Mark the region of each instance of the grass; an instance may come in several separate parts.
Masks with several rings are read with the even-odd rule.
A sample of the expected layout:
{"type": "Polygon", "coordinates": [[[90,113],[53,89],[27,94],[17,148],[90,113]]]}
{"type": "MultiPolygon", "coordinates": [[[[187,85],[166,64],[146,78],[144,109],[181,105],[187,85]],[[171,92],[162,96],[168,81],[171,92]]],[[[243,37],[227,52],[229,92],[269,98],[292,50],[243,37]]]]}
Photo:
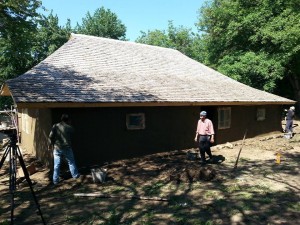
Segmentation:
{"type": "Polygon", "coordinates": [[[220,199],[218,198],[222,197],[222,195],[219,191],[209,190],[204,193],[204,198],[215,199],[220,199]]]}
{"type": "Polygon", "coordinates": [[[289,203],[288,206],[289,208],[297,212],[300,212],[300,202],[295,202],[297,203],[289,203]]]}
{"type": "Polygon", "coordinates": [[[154,225],[154,223],[152,221],[154,217],[154,212],[150,211],[151,212],[147,212],[143,217],[141,223],[143,225],[154,225]]]}
{"type": "Polygon", "coordinates": [[[0,221],[0,225],[10,225],[10,221],[6,220],[2,220],[4,221],[0,221]]]}
{"type": "Polygon", "coordinates": [[[159,182],[149,185],[144,186],[142,189],[144,191],[145,195],[152,196],[159,195],[161,192],[161,188],[165,186],[166,185],[162,182],[159,182]]]}

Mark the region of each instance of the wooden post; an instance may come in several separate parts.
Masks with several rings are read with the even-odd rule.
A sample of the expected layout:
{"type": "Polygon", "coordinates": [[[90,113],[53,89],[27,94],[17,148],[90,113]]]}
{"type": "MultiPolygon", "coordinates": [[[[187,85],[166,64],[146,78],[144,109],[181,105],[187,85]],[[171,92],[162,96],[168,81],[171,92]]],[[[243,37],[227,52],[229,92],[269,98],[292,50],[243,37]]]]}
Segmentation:
{"type": "Polygon", "coordinates": [[[246,130],[243,138],[242,145],[239,151],[238,156],[235,163],[234,168],[235,170],[237,168],[238,162],[240,155],[241,151],[243,147],[247,132],[247,128],[246,130]]]}

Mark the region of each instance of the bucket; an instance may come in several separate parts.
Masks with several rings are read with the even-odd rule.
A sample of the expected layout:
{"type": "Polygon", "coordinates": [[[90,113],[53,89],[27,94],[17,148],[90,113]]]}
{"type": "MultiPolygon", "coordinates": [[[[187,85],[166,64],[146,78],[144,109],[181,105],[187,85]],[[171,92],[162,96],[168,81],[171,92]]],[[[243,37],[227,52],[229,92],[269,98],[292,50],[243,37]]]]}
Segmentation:
{"type": "Polygon", "coordinates": [[[291,139],[292,137],[292,133],[286,133],[285,135],[284,133],[284,137],[287,139],[291,139]]]}
{"type": "Polygon", "coordinates": [[[94,183],[101,183],[105,182],[106,177],[107,173],[105,169],[97,168],[93,168],[95,169],[91,169],[92,178],[94,183]]]}

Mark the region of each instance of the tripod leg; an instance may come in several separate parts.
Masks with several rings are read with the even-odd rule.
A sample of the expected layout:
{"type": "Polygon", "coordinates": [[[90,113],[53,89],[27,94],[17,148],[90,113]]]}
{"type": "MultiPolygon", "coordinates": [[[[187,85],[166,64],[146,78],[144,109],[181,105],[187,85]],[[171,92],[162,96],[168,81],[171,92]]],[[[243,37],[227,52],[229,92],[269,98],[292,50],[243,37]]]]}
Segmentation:
{"type": "Polygon", "coordinates": [[[6,147],[6,148],[0,162],[0,169],[1,169],[7,156],[9,152],[9,147],[6,147]]]}
{"type": "Polygon", "coordinates": [[[10,151],[9,150],[10,172],[10,177],[9,181],[10,183],[9,188],[10,186],[11,202],[11,224],[13,225],[14,223],[14,209],[15,207],[14,203],[14,198],[16,187],[16,161],[17,157],[16,152],[12,147],[10,151]]]}
{"type": "Polygon", "coordinates": [[[10,145],[9,144],[6,148],[4,153],[0,162],[0,169],[1,169],[7,156],[9,157],[9,186],[11,198],[11,224],[13,225],[14,221],[14,195],[16,188],[16,151],[12,152],[12,149],[10,145]]]}
{"type": "Polygon", "coordinates": [[[44,225],[46,224],[39,204],[37,198],[35,194],[32,186],[32,182],[29,176],[29,174],[26,167],[22,156],[20,150],[18,146],[16,146],[16,149],[20,165],[22,169],[27,182],[29,186],[34,200],[37,207],[39,213],[41,217],[41,219],[44,225]]]}

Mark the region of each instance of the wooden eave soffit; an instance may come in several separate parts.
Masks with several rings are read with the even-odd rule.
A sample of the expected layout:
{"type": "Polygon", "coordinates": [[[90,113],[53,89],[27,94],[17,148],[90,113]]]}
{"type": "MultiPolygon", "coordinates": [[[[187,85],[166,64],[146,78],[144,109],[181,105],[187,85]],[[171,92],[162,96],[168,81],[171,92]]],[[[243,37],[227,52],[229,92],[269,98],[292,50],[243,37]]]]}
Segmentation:
{"type": "Polygon", "coordinates": [[[7,85],[5,84],[4,83],[1,87],[1,90],[0,95],[3,96],[11,96],[11,93],[7,85]]]}

